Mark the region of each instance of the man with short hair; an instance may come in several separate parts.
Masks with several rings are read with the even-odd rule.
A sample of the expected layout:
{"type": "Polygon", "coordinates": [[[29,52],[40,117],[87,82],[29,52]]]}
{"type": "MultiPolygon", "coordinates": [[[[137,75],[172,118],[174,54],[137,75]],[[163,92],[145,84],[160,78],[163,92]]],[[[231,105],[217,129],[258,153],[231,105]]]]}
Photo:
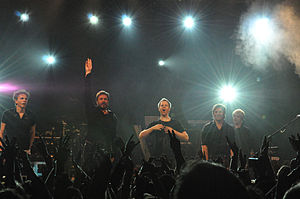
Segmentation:
{"type": "Polygon", "coordinates": [[[235,140],[238,147],[242,149],[242,152],[248,156],[254,153],[254,150],[255,146],[254,141],[249,129],[244,125],[245,112],[241,109],[235,109],[232,114],[234,127],[235,135],[235,140]]]}
{"type": "Polygon", "coordinates": [[[147,138],[146,142],[148,146],[150,153],[151,156],[156,157],[161,156],[159,155],[165,154],[169,155],[172,154],[170,147],[169,140],[167,133],[172,131],[173,129],[177,138],[183,141],[188,141],[189,137],[186,131],[178,121],[171,118],[169,115],[172,105],[170,101],[166,98],[162,98],[158,103],[158,109],[160,113],[160,119],[157,121],[155,121],[148,125],[148,126],[145,130],[141,131],[139,135],[139,139],[147,138]]]}
{"type": "Polygon", "coordinates": [[[210,159],[214,160],[218,159],[222,160],[226,167],[227,165],[228,164],[230,157],[230,149],[228,145],[227,146],[226,135],[232,143],[233,141],[234,143],[234,130],[232,126],[225,122],[225,118],[226,110],[225,106],[221,104],[215,104],[212,109],[212,111],[213,121],[210,122],[205,125],[202,130],[202,150],[205,154],[207,160],[210,159]]]}
{"type": "Polygon", "coordinates": [[[36,130],[36,119],[34,115],[31,111],[26,108],[30,95],[30,93],[23,89],[15,91],[13,95],[13,99],[15,103],[15,108],[10,109],[5,111],[3,114],[1,122],[0,137],[2,138],[7,135],[10,142],[15,136],[16,142],[19,148],[25,151],[29,154],[31,154],[31,148],[33,143],[36,130]]]}
{"type": "Polygon", "coordinates": [[[116,137],[117,118],[113,112],[109,108],[109,103],[110,97],[109,93],[103,90],[98,91],[95,98],[96,106],[92,105],[95,103],[91,99],[91,87],[92,65],[92,60],[88,58],[85,63],[85,108],[88,125],[88,132],[86,138],[86,144],[97,145],[97,146],[106,150],[109,152],[112,152],[112,146],[113,142],[116,137]]]}

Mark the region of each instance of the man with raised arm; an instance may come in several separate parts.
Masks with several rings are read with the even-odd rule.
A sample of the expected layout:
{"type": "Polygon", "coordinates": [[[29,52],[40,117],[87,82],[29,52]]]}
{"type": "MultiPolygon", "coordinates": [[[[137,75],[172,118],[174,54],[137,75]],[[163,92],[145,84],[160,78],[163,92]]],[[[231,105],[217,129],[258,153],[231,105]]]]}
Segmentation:
{"type": "Polygon", "coordinates": [[[151,138],[146,140],[146,142],[149,148],[150,154],[152,156],[156,157],[161,155],[165,153],[166,154],[170,154],[170,144],[169,137],[167,133],[170,132],[174,131],[175,135],[179,140],[184,141],[188,141],[189,137],[186,131],[178,121],[173,119],[169,116],[169,113],[171,109],[171,103],[168,99],[164,98],[163,98],[159,101],[158,105],[158,109],[160,113],[160,119],[157,121],[155,121],[148,125],[148,127],[144,130],[140,132],[139,137],[140,139],[147,138],[151,138]]]}
{"type": "Polygon", "coordinates": [[[85,163],[91,162],[96,148],[104,149],[109,152],[113,152],[113,142],[116,137],[117,119],[115,115],[109,108],[110,94],[104,90],[100,90],[96,95],[93,101],[91,91],[92,64],[92,60],[88,58],[85,63],[85,76],[84,80],[85,84],[85,94],[84,98],[85,102],[85,109],[87,120],[88,126],[88,130],[85,143],[84,155],[84,159],[85,163]]]}
{"type": "Polygon", "coordinates": [[[13,95],[13,99],[15,103],[15,108],[10,109],[5,111],[3,114],[1,122],[0,137],[2,138],[7,135],[10,142],[15,136],[17,144],[19,148],[25,151],[29,154],[31,154],[31,148],[33,143],[36,130],[36,119],[34,115],[31,111],[26,108],[30,95],[31,94],[24,89],[15,91],[13,95]]]}

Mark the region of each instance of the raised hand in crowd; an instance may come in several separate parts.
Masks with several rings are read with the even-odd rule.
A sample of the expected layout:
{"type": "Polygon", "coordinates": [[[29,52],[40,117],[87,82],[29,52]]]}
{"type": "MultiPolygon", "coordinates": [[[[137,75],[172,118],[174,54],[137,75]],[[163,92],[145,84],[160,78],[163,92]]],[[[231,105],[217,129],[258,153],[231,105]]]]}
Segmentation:
{"type": "Polygon", "coordinates": [[[20,156],[22,160],[23,168],[23,172],[31,182],[30,186],[32,187],[31,192],[32,198],[43,198],[47,199],[48,198],[52,198],[52,197],[49,191],[45,185],[41,180],[34,172],[31,166],[31,163],[28,156],[29,155],[27,152],[21,151],[20,154],[20,156]]]}
{"type": "MultiPolygon", "coordinates": [[[[43,158],[45,161],[46,165],[46,169],[45,173],[49,173],[52,168],[54,167],[52,158],[51,157],[49,153],[45,142],[43,137],[40,134],[39,136],[39,142],[37,142],[34,146],[39,152],[43,157],[43,158]]],[[[46,176],[48,175],[44,175],[42,176],[46,176]]]]}
{"type": "Polygon", "coordinates": [[[295,137],[295,135],[292,135],[288,138],[291,145],[293,149],[297,152],[297,156],[295,160],[296,164],[299,165],[300,165],[300,136],[298,133],[295,137]]]}
{"type": "Polygon", "coordinates": [[[295,137],[295,135],[291,135],[288,139],[292,147],[297,153],[297,158],[293,159],[293,165],[291,165],[291,167],[286,166],[282,166],[279,170],[277,175],[278,175],[276,191],[276,199],[283,198],[284,195],[287,190],[300,179],[300,172],[299,161],[300,143],[300,136],[298,133],[295,137]]]}
{"type": "Polygon", "coordinates": [[[66,162],[70,155],[69,143],[68,143],[70,139],[70,134],[65,135],[67,136],[63,136],[60,138],[58,146],[56,148],[56,152],[54,157],[57,162],[57,173],[61,173],[64,172],[64,167],[66,162]]]}
{"type": "Polygon", "coordinates": [[[131,159],[133,149],[139,144],[139,140],[138,142],[136,142],[132,140],[134,136],[133,134],[127,141],[125,145],[123,147],[121,144],[121,148],[122,156],[116,166],[113,172],[112,173],[111,180],[111,184],[113,189],[115,193],[121,197],[119,198],[128,198],[130,193],[130,185],[133,173],[133,169],[134,165],[131,159]]]}
{"type": "Polygon", "coordinates": [[[2,146],[0,146],[2,150],[2,156],[3,158],[8,160],[12,160],[16,159],[18,151],[16,145],[16,138],[13,138],[11,142],[9,140],[7,136],[6,136],[4,141],[1,137],[0,140],[1,144],[2,142],[2,146]]]}
{"type": "Polygon", "coordinates": [[[171,164],[167,156],[165,155],[163,155],[158,159],[161,165],[160,167],[164,174],[169,174],[174,175],[174,171],[171,168],[171,164]]]}
{"type": "Polygon", "coordinates": [[[112,165],[110,157],[108,153],[102,149],[98,148],[95,152],[94,157],[96,161],[96,166],[92,175],[93,182],[89,185],[88,189],[88,197],[93,198],[105,198],[105,193],[108,187],[109,181],[111,177],[111,173],[112,165]]]}
{"type": "Polygon", "coordinates": [[[295,135],[292,135],[288,138],[290,143],[292,147],[296,152],[300,152],[300,136],[298,133],[295,137],[295,135]]]}
{"type": "Polygon", "coordinates": [[[258,187],[265,193],[266,193],[275,185],[276,181],[275,179],[276,179],[274,171],[271,164],[270,160],[268,156],[268,149],[270,144],[270,140],[268,140],[266,136],[263,139],[262,145],[260,151],[261,152],[259,157],[257,161],[256,172],[257,177],[256,182],[257,187],[258,187]]]}
{"type": "Polygon", "coordinates": [[[1,161],[2,166],[1,170],[7,172],[5,173],[6,179],[6,186],[9,187],[14,187],[15,185],[15,180],[21,180],[20,176],[21,174],[19,168],[19,166],[17,160],[18,150],[16,144],[16,138],[13,138],[11,142],[9,140],[7,136],[5,136],[5,140],[4,141],[1,137],[0,140],[1,144],[2,142],[1,150],[2,148],[1,161]]]}
{"type": "Polygon", "coordinates": [[[262,144],[260,150],[260,154],[263,156],[267,157],[268,155],[268,151],[270,144],[270,140],[266,137],[268,136],[264,136],[262,144]]]}
{"type": "Polygon", "coordinates": [[[168,133],[170,140],[170,146],[174,153],[175,154],[181,153],[181,147],[179,139],[178,140],[174,132],[175,131],[168,131],[168,133]]]}
{"type": "Polygon", "coordinates": [[[170,132],[169,130],[168,134],[170,139],[170,146],[175,156],[176,162],[176,173],[179,173],[182,165],[186,162],[185,161],[181,151],[181,145],[179,140],[176,136],[174,131],[170,132]]]}
{"type": "Polygon", "coordinates": [[[142,193],[148,193],[154,196],[161,198],[168,198],[168,193],[169,193],[166,189],[163,183],[160,179],[162,173],[164,173],[164,172],[160,170],[163,169],[159,167],[154,164],[154,160],[159,161],[159,159],[150,158],[148,162],[144,160],[142,165],[135,180],[135,189],[134,191],[137,198],[141,198],[142,193]]]}
{"type": "Polygon", "coordinates": [[[135,135],[131,135],[131,136],[127,141],[123,150],[121,149],[122,151],[122,155],[125,156],[131,157],[133,149],[141,142],[138,141],[136,142],[132,140],[134,136],[135,135]]]}

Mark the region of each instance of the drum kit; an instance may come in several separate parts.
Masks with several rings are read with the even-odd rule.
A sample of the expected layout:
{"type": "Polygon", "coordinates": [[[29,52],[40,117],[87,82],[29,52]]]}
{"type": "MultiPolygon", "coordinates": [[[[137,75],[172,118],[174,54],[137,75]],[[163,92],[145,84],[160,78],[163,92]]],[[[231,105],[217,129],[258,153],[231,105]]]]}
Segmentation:
{"type": "Polygon", "coordinates": [[[73,122],[67,122],[64,120],[60,120],[48,129],[41,132],[37,132],[36,135],[37,134],[34,141],[32,153],[32,159],[36,160],[36,161],[41,159],[42,158],[37,150],[35,150],[35,143],[42,142],[42,138],[44,143],[45,143],[49,153],[52,156],[54,156],[57,147],[59,143],[62,138],[67,136],[70,138],[68,142],[68,146],[71,152],[72,158],[77,158],[75,157],[80,156],[80,152],[84,143],[85,138],[87,131],[87,124],[85,123],[76,124],[73,122]]]}

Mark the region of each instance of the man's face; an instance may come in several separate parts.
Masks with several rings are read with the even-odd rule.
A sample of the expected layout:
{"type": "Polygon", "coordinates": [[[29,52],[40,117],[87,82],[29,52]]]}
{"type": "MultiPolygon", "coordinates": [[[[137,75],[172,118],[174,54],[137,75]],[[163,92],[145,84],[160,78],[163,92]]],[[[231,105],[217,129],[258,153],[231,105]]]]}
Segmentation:
{"type": "Polygon", "coordinates": [[[219,121],[220,121],[224,120],[225,116],[224,112],[222,108],[216,108],[213,113],[214,120],[219,121]]]}
{"type": "Polygon", "coordinates": [[[239,125],[242,124],[243,120],[243,115],[241,113],[237,112],[236,111],[233,115],[233,121],[235,125],[239,125]]]}
{"type": "Polygon", "coordinates": [[[109,100],[107,95],[103,94],[102,94],[98,96],[97,101],[97,105],[102,109],[108,109],[109,104],[109,100]]]}
{"type": "Polygon", "coordinates": [[[22,94],[18,95],[17,99],[15,101],[15,105],[21,108],[25,108],[27,106],[28,98],[26,94],[22,94]]]}
{"type": "Polygon", "coordinates": [[[160,103],[159,110],[160,114],[163,116],[167,116],[168,115],[170,111],[170,107],[168,102],[167,101],[163,101],[160,103]]]}

